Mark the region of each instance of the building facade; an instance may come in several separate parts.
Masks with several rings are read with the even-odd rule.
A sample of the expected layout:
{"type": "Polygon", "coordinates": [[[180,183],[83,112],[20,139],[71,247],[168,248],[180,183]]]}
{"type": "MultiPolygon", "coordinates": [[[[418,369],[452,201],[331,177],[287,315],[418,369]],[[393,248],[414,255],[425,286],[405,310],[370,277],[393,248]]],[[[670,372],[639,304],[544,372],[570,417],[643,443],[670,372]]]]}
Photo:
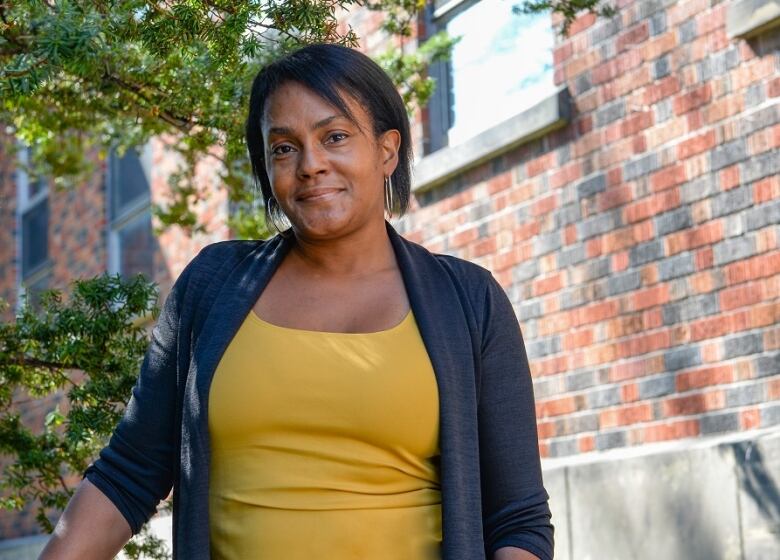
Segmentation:
{"type": "MultiPolygon", "coordinates": [[[[780,179],[780,13],[772,0],[622,0],[613,19],[580,14],[565,37],[558,35],[559,17],[515,15],[511,2],[452,0],[429,4],[415,27],[418,42],[442,29],[461,37],[450,60],[429,69],[439,86],[429,105],[415,114],[415,190],[411,212],[393,223],[404,236],[433,250],[469,259],[490,269],[508,293],[520,322],[534,381],[540,447],[556,530],[556,558],[775,558],[780,556],[780,179]]],[[[201,245],[230,235],[220,220],[228,206],[215,197],[211,235],[191,241],[174,232],[149,238],[141,189],[113,185],[132,178],[134,162],[112,164],[101,179],[77,194],[55,194],[13,179],[5,161],[2,181],[0,294],[13,302],[21,286],[32,288],[42,272],[19,273],[44,247],[20,240],[44,213],[40,202],[48,195],[48,253],[53,283],[145,262],[167,286],[201,245]],[[75,209],[81,199],[90,201],[79,214],[75,209]]],[[[357,29],[367,53],[381,53],[387,46],[379,14],[360,9],[343,18],[357,29]]],[[[166,160],[159,146],[138,163],[150,177],[147,199],[164,190],[166,160]]]]}

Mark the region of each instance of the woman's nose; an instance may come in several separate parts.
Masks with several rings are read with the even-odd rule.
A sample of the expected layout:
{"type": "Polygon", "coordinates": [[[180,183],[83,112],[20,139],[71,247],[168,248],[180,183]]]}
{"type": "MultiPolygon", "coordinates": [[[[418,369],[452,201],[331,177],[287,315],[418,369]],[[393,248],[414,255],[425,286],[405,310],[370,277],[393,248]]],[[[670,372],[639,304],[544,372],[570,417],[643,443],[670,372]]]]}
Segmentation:
{"type": "Polygon", "coordinates": [[[298,174],[304,178],[309,178],[317,175],[326,172],[328,164],[326,155],[321,147],[317,146],[302,146],[298,164],[298,174]]]}

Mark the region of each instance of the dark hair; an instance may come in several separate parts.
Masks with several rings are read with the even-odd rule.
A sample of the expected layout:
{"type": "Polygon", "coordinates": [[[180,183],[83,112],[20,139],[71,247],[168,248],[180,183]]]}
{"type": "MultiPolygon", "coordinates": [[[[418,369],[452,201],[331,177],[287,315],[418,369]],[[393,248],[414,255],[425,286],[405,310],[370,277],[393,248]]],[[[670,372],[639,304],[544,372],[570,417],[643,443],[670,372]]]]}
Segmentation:
{"type": "Polygon", "coordinates": [[[388,130],[395,129],[399,131],[401,140],[398,155],[398,164],[392,175],[394,210],[402,215],[408,208],[411,186],[412,148],[409,121],[404,102],[388,75],[371,58],[356,50],[334,44],[313,44],[299,49],[265,66],[254,79],[249,100],[249,111],[245,129],[248,150],[255,180],[262,192],[267,220],[275,225],[277,220],[284,216],[273,196],[266,168],[261,122],[267,101],[273,92],[286,82],[297,82],[316,93],[357,124],[357,120],[346,104],[341,92],[348,94],[363,106],[371,119],[375,137],[388,130]]]}

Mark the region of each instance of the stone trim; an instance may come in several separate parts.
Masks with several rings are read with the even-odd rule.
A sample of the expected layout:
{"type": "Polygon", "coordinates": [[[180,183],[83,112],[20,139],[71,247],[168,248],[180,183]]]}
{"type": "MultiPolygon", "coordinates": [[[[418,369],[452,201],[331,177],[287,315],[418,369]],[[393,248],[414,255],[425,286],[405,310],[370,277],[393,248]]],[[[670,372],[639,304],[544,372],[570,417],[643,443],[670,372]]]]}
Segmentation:
{"type": "Polygon", "coordinates": [[[423,192],[470,168],[474,167],[513,148],[566,126],[571,121],[572,105],[569,89],[561,88],[553,94],[530,108],[483,132],[461,144],[441,149],[421,159],[414,167],[414,181],[413,192],[423,192]]]}
{"type": "Polygon", "coordinates": [[[739,38],[748,39],[760,34],[780,24],[780,0],[738,0],[729,4],[727,15],[727,33],[730,38],[739,38]]]}

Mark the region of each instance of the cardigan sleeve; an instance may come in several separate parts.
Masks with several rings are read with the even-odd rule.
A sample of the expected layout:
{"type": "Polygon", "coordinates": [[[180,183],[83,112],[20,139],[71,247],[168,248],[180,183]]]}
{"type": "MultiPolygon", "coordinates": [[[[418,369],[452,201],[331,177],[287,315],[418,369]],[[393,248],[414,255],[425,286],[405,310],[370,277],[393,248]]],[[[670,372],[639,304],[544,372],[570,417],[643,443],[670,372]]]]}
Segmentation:
{"type": "Polygon", "coordinates": [[[533,389],[528,360],[519,324],[510,301],[497,281],[490,275],[486,286],[482,332],[480,391],[478,415],[483,511],[483,527],[487,559],[491,560],[496,550],[506,546],[521,548],[536,555],[542,560],[551,560],[553,556],[553,531],[547,493],[543,485],[539,452],[533,389]]]}
{"type": "Polygon", "coordinates": [[[112,435],[108,444],[100,453],[98,459],[86,469],[84,476],[111,500],[127,521],[134,536],[155,512],[159,501],[165,498],[172,488],[174,471],[177,461],[175,454],[176,444],[177,353],[179,321],[182,297],[188,283],[192,261],[177,279],[166,299],[155,326],[135,385],[123,416],[112,435]]]}

